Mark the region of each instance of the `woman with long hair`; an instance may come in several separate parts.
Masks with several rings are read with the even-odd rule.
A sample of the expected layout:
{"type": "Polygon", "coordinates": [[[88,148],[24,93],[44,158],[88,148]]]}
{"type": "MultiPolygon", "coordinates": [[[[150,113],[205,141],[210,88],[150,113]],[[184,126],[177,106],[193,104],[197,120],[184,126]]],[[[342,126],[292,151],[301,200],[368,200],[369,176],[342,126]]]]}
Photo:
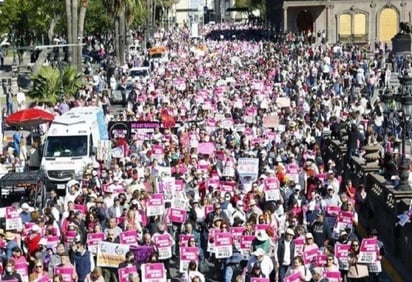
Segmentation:
{"type": "Polygon", "coordinates": [[[358,262],[360,250],[360,242],[357,240],[353,240],[351,243],[351,247],[349,251],[348,258],[349,268],[347,276],[348,280],[348,282],[365,282],[369,281],[369,274],[367,265],[358,262]]]}

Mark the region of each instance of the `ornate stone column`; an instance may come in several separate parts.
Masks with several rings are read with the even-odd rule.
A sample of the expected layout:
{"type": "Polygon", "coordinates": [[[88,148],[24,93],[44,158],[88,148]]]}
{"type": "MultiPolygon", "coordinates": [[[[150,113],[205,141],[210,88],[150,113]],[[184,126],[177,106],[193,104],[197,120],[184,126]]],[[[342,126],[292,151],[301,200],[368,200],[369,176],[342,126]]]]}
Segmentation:
{"type": "Polygon", "coordinates": [[[372,45],[373,47],[374,45],[374,43],[378,40],[377,37],[377,20],[376,7],[377,5],[375,1],[373,0],[372,0],[370,4],[371,11],[369,17],[369,25],[368,29],[370,33],[369,35],[369,39],[372,45]]]}
{"type": "Polygon", "coordinates": [[[334,32],[333,29],[336,25],[337,24],[332,22],[334,18],[333,15],[333,13],[334,5],[328,4],[324,7],[326,7],[326,26],[327,36],[326,38],[327,42],[331,42],[330,41],[333,37],[332,38],[332,34],[335,34],[334,38],[334,42],[336,42],[337,41],[336,30],[334,32]]]}
{"type": "Polygon", "coordinates": [[[400,22],[409,22],[409,19],[406,18],[405,14],[407,3],[408,2],[404,0],[400,3],[401,9],[401,17],[400,22]]]}
{"type": "Polygon", "coordinates": [[[288,7],[284,6],[286,7],[283,7],[283,30],[284,32],[289,31],[288,28],[288,17],[287,10],[288,12],[288,7]]]}

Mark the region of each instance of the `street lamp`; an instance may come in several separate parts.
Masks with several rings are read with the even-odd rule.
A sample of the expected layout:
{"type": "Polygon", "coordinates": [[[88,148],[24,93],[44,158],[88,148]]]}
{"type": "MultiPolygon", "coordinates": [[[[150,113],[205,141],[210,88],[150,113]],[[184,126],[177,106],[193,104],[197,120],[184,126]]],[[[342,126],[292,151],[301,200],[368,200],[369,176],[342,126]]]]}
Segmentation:
{"type": "Polygon", "coordinates": [[[410,185],[408,184],[409,172],[409,159],[406,158],[405,146],[406,140],[406,135],[409,130],[409,126],[410,120],[412,116],[412,77],[406,71],[403,76],[399,77],[399,79],[401,86],[399,89],[400,90],[396,98],[397,110],[401,112],[402,132],[402,159],[400,167],[399,166],[400,172],[400,184],[395,188],[398,190],[408,191],[412,190],[410,185]]]}

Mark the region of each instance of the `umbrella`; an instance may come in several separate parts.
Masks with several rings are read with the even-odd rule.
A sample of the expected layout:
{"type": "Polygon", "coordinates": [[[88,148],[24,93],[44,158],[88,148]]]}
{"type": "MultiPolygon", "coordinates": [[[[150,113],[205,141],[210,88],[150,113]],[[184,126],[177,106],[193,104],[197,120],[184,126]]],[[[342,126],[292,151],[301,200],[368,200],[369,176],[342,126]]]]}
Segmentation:
{"type": "Polygon", "coordinates": [[[10,115],[5,119],[5,123],[12,126],[19,126],[25,128],[32,128],[39,125],[44,123],[53,121],[54,115],[46,111],[39,109],[31,108],[21,110],[10,115]]]}

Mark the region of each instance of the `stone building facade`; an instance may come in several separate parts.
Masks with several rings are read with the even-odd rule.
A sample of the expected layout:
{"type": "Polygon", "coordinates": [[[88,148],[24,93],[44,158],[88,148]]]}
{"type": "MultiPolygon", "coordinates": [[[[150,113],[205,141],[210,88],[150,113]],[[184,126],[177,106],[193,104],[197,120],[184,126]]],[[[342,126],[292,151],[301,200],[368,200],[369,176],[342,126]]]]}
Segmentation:
{"type": "Polygon", "coordinates": [[[287,0],[267,0],[267,11],[268,19],[277,30],[294,32],[305,31],[310,31],[316,34],[323,34],[329,42],[355,42],[359,43],[374,42],[385,42],[390,43],[391,38],[399,32],[399,22],[405,22],[412,23],[412,0],[406,0],[395,1],[385,0],[327,0],[323,1],[287,0]]]}

